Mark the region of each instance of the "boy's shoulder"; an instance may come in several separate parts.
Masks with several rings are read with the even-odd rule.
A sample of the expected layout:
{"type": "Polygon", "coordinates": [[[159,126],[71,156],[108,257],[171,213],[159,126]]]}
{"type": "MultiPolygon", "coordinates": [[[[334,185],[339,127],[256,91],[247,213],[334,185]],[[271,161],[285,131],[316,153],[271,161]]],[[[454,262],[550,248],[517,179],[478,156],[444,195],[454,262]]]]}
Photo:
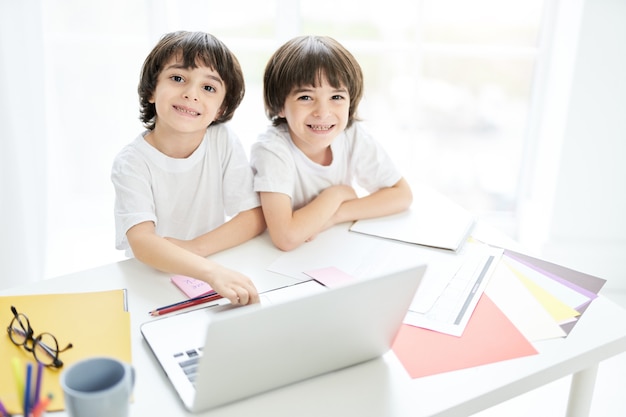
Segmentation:
{"type": "Polygon", "coordinates": [[[347,143],[351,144],[352,146],[356,146],[360,147],[365,146],[371,146],[377,142],[376,140],[367,127],[366,124],[361,121],[355,121],[352,125],[344,130],[343,134],[347,143]]]}
{"type": "Polygon", "coordinates": [[[274,137],[288,138],[289,134],[288,127],[286,123],[277,126],[271,125],[267,126],[265,131],[259,135],[259,139],[264,140],[272,139],[274,137]]]}
{"type": "Polygon", "coordinates": [[[265,147],[282,146],[286,145],[290,142],[290,138],[288,129],[286,124],[282,125],[276,126],[268,126],[266,130],[258,136],[258,138],[255,144],[258,147],[265,147]]]}
{"type": "Polygon", "coordinates": [[[234,132],[231,128],[229,123],[227,122],[222,122],[224,123],[211,124],[207,127],[206,131],[205,136],[220,135],[218,136],[225,135],[230,135],[234,133],[234,132]]]}
{"type": "Polygon", "coordinates": [[[226,123],[212,124],[207,128],[204,139],[207,147],[207,151],[209,152],[221,149],[229,149],[236,146],[241,146],[241,142],[235,130],[231,126],[229,122],[226,123]]]}
{"type": "Polygon", "coordinates": [[[278,126],[268,126],[266,130],[258,136],[257,140],[252,144],[250,152],[251,160],[253,162],[270,157],[270,159],[278,158],[282,160],[287,160],[292,159],[293,149],[291,148],[295,147],[291,141],[288,130],[286,125],[280,125],[278,126]]]}
{"type": "Polygon", "coordinates": [[[134,140],[126,144],[116,155],[113,161],[112,169],[113,174],[126,175],[140,171],[145,171],[147,168],[148,155],[150,151],[148,148],[150,147],[144,139],[144,135],[148,132],[143,132],[136,136],[134,140]]]}
{"type": "Polygon", "coordinates": [[[144,131],[136,136],[133,140],[125,145],[121,149],[117,154],[115,158],[116,160],[123,159],[137,155],[141,152],[142,148],[147,145],[144,139],[144,137],[147,132],[148,131],[144,131]]]}
{"type": "Polygon", "coordinates": [[[361,121],[354,121],[351,125],[344,130],[344,133],[346,137],[353,138],[361,136],[370,136],[367,129],[366,130],[365,124],[361,121]]]}

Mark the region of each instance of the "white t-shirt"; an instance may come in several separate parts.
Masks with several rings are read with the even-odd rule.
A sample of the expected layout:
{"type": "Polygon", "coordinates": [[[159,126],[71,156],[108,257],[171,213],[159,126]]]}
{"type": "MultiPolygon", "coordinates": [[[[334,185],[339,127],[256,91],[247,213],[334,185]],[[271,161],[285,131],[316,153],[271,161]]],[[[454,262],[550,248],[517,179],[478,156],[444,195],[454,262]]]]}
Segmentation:
{"type": "Polygon", "coordinates": [[[364,129],[361,123],[355,122],[335,139],[331,145],[333,157],[331,164],[324,166],[311,161],[291,140],[287,124],[271,127],[253,144],[250,157],[255,176],[254,181],[254,190],[258,192],[277,192],[285,194],[291,198],[293,211],[308,204],[325,189],[333,185],[357,185],[371,193],[383,188],[393,186],[401,179],[401,175],[386,152],[364,129]]]}
{"type": "Polygon", "coordinates": [[[125,233],[134,225],[147,221],[155,222],[157,235],[188,240],[210,231],[224,223],[227,218],[260,205],[258,194],[253,191],[253,174],[243,148],[237,137],[225,124],[209,126],[200,145],[189,157],[180,159],[169,157],[150,145],[143,137],[149,132],[144,132],[122,150],[114,160],[111,177],[116,193],[115,205],[116,249],[125,249],[128,256],[132,255],[125,233]]]}

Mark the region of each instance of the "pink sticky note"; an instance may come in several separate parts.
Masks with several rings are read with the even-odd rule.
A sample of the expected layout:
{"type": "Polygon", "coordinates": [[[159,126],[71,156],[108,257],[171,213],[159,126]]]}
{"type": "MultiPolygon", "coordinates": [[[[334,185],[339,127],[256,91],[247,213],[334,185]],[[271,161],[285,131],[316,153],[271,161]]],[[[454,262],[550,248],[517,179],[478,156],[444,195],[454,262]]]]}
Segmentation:
{"type": "Polygon", "coordinates": [[[206,282],[189,277],[181,275],[175,275],[171,277],[172,282],[190,298],[193,298],[205,294],[213,290],[212,289],[211,286],[206,282]]]}
{"type": "Polygon", "coordinates": [[[304,273],[317,281],[321,284],[328,287],[334,287],[342,285],[354,280],[354,277],[342,271],[335,267],[328,267],[309,271],[304,273]]]}

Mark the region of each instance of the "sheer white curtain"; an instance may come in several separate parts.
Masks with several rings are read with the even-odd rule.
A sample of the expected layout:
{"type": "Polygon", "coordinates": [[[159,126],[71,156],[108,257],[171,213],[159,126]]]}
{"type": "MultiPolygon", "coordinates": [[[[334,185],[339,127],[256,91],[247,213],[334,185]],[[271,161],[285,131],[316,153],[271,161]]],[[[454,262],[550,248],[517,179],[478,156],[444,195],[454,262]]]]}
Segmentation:
{"type": "Polygon", "coordinates": [[[42,279],[45,262],[46,198],[45,159],[46,151],[44,101],[44,61],[41,4],[38,0],[20,1],[0,0],[0,202],[0,289],[42,279]]]}
{"type": "Polygon", "coordinates": [[[512,2],[514,9],[496,0],[478,0],[467,6],[462,0],[392,0],[381,15],[378,0],[341,2],[343,13],[319,17],[314,10],[335,6],[335,0],[269,0],[265,2],[250,0],[111,0],[104,2],[53,0],[0,0],[0,181],[1,220],[0,287],[75,272],[123,258],[123,253],[114,249],[113,191],[109,178],[112,158],[143,129],[138,119],[137,81],[142,61],[162,34],[177,29],[209,31],[224,41],[240,59],[246,78],[246,96],[231,124],[247,149],[267,124],[262,107],[262,73],[268,58],[280,43],[297,34],[314,33],[331,35],[346,45],[363,64],[367,91],[359,112],[412,183],[423,182],[447,194],[467,208],[485,212],[515,233],[518,161],[524,139],[528,95],[534,62],[543,58],[535,42],[544,1],[512,2]]]}

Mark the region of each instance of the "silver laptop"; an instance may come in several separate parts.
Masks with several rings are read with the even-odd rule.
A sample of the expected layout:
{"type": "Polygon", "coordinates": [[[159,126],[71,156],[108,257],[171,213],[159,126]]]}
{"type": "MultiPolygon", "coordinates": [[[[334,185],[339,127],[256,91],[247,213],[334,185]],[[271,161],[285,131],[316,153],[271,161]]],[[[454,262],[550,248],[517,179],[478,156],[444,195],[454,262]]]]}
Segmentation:
{"type": "Polygon", "coordinates": [[[401,325],[427,266],[423,265],[383,276],[355,281],[337,288],[325,288],[313,280],[275,291],[279,302],[269,305],[268,293],[264,294],[261,304],[228,309],[223,306],[199,309],[147,322],[141,326],[141,332],[188,410],[192,412],[199,412],[299,381],[375,358],[388,351],[401,325]],[[311,295],[301,295],[310,291],[292,291],[299,286],[310,287],[311,295]],[[300,295],[285,301],[285,290],[300,295]]]}

